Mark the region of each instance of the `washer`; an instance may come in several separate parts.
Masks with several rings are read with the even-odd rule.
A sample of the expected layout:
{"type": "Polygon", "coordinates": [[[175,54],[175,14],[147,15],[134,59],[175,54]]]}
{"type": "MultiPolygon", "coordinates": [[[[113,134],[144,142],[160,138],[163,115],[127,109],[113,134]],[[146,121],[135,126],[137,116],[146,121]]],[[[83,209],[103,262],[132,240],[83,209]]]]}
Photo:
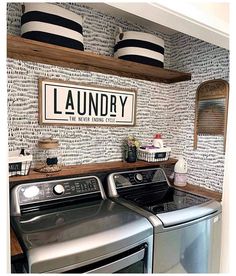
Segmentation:
{"type": "Polygon", "coordinates": [[[154,246],[153,269],[153,273],[215,273],[219,272],[221,235],[221,203],[207,198],[179,190],[171,186],[163,170],[159,168],[154,169],[136,170],[112,173],[108,177],[108,195],[113,201],[129,208],[144,216],[152,223],[154,230],[154,246]]]}

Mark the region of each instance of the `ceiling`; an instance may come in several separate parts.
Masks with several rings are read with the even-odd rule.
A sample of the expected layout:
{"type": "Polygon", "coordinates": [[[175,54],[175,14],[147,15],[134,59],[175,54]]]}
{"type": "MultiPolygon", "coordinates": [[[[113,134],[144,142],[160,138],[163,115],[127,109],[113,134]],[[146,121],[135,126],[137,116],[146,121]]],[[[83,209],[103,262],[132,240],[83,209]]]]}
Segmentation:
{"type": "MultiPolygon", "coordinates": [[[[170,35],[176,33],[177,31],[173,29],[171,29],[167,27],[152,21],[143,17],[141,17],[131,13],[130,11],[126,11],[122,9],[117,8],[112,4],[116,4],[115,3],[105,2],[107,3],[97,2],[95,3],[85,3],[86,5],[87,6],[95,9],[103,13],[108,14],[115,17],[120,17],[128,21],[142,25],[154,31],[159,31],[170,35]]],[[[117,4],[119,5],[119,3],[116,3],[117,4]]]]}
{"type": "Polygon", "coordinates": [[[117,17],[121,17],[132,22],[143,25],[151,30],[158,31],[171,35],[177,32],[181,32],[221,47],[228,49],[229,47],[229,3],[223,2],[205,2],[190,0],[173,1],[167,0],[158,0],[158,1],[146,3],[144,2],[126,2],[86,3],[86,5],[104,13],[117,17]]]}
{"type": "Polygon", "coordinates": [[[206,1],[202,2],[196,1],[192,1],[188,0],[189,3],[193,6],[200,11],[209,15],[212,15],[219,19],[218,20],[222,21],[226,24],[229,24],[229,2],[208,2],[206,1]]]}

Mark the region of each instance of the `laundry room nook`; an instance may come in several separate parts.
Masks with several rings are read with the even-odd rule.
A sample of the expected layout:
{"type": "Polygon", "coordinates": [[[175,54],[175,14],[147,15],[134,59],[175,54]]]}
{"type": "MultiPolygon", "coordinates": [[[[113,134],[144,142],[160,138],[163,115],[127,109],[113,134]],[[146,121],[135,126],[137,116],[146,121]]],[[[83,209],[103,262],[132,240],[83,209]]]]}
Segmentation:
{"type": "Polygon", "coordinates": [[[170,1],[159,0],[152,3],[84,2],[44,2],[7,3],[7,94],[9,209],[9,273],[219,273],[228,271],[227,261],[228,195],[227,169],[231,126],[231,112],[229,40],[229,3],[194,3],[182,1],[177,5],[170,1]]]}

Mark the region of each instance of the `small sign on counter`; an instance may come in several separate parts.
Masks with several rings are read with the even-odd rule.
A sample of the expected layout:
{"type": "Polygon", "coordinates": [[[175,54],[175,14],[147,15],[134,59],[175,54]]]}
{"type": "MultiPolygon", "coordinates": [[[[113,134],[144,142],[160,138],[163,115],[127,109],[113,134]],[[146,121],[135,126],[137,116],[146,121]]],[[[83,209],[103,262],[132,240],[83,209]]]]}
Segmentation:
{"type": "Polygon", "coordinates": [[[40,79],[39,82],[39,123],[42,124],[65,125],[99,125],[122,126],[135,126],[136,104],[136,90],[132,89],[126,89],[94,86],[72,82],[67,82],[58,80],[40,79]]]}

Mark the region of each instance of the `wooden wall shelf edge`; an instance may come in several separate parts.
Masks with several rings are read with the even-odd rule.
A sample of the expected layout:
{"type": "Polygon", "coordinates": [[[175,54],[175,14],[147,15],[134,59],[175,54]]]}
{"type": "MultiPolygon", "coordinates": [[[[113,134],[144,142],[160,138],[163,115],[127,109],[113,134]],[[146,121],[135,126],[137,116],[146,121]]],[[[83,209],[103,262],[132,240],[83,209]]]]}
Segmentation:
{"type": "Polygon", "coordinates": [[[56,178],[62,178],[74,176],[79,175],[87,175],[95,173],[116,171],[144,168],[153,167],[163,165],[172,165],[176,163],[178,159],[170,158],[166,161],[158,162],[152,162],[138,161],[134,163],[130,163],[119,161],[108,162],[100,163],[96,163],[84,164],[78,165],[64,166],[61,171],[54,173],[43,173],[35,172],[32,168],[27,176],[13,176],[9,178],[10,188],[11,188],[17,184],[22,182],[26,182],[30,181],[47,179],[56,178]]]}
{"type": "Polygon", "coordinates": [[[22,60],[54,65],[63,67],[95,72],[106,74],[110,74],[119,76],[145,80],[166,83],[170,83],[191,80],[191,74],[152,66],[135,63],[108,56],[104,56],[89,52],[81,51],[77,50],[45,43],[19,37],[14,35],[8,34],[7,39],[7,57],[22,60]]]}

